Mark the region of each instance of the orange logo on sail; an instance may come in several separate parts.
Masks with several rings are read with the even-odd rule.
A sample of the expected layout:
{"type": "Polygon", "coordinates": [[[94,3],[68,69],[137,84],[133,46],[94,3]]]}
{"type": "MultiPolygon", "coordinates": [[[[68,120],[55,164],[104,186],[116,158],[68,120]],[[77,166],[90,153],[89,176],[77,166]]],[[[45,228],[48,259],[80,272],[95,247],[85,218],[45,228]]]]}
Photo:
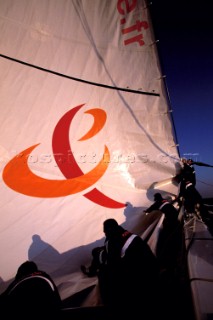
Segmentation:
{"type": "MultiPolygon", "coordinates": [[[[78,193],[83,191],[95,184],[105,173],[109,165],[110,155],[108,148],[105,145],[104,153],[101,161],[90,171],[84,174],[78,165],[74,157],[69,141],[69,127],[75,115],[84,104],[83,104],[70,110],[60,119],[55,128],[52,139],[52,148],[56,163],[66,179],[64,180],[49,180],[36,175],[30,169],[27,163],[27,160],[30,154],[38,145],[38,144],[32,146],[23,151],[12,159],[5,167],[3,171],[3,179],[7,186],[20,193],[30,196],[45,198],[49,198],[66,196],[78,193]],[[60,161],[61,160],[54,155],[58,153],[63,154],[67,154],[68,150],[70,150],[71,163],[60,161]]],[[[104,110],[98,108],[94,108],[84,112],[92,115],[94,119],[94,122],[91,128],[79,141],[90,139],[102,129],[106,121],[106,114],[104,110]]],[[[116,201],[108,197],[94,187],[92,190],[84,194],[85,197],[94,202],[102,206],[110,208],[121,208],[125,206],[125,204],[116,201]]]]}

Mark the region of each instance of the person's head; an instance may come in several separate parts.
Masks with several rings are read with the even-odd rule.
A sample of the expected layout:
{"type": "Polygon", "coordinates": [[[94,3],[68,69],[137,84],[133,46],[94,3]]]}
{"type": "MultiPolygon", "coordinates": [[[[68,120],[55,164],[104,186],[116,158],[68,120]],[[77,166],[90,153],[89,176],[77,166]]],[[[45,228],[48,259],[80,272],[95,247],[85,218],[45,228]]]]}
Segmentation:
{"type": "Polygon", "coordinates": [[[108,238],[116,234],[119,228],[119,226],[116,220],[112,218],[105,220],[103,224],[103,230],[107,238],[108,238]]]}
{"type": "Polygon", "coordinates": [[[16,280],[28,275],[32,274],[34,272],[38,271],[38,268],[35,262],[31,261],[26,261],[20,265],[17,271],[16,276],[16,280]]]}
{"type": "Polygon", "coordinates": [[[193,160],[192,159],[188,159],[187,162],[187,164],[191,165],[193,162],[193,160]]]}
{"type": "Polygon", "coordinates": [[[155,193],[154,196],[154,201],[161,201],[163,199],[160,193],[155,193]]]}

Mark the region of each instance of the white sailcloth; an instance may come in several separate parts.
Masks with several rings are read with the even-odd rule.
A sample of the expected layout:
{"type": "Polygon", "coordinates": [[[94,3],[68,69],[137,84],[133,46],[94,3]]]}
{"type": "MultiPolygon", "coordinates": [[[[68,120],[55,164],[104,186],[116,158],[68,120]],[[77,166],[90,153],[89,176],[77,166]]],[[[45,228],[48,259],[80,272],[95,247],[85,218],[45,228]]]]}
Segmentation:
{"type": "Polygon", "coordinates": [[[19,265],[27,259],[33,260],[53,277],[63,299],[95,282],[97,279],[87,279],[80,273],[80,265],[89,263],[91,248],[103,242],[103,221],[111,216],[128,229],[140,233],[143,227],[139,228],[144,208],[150,205],[156,190],[168,195],[176,194],[177,186],[171,183],[171,179],[176,173],[179,160],[167,97],[148,9],[144,0],[127,1],[89,0],[0,0],[0,70],[0,158],[1,182],[0,217],[1,293],[13,278],[19,265]]]}

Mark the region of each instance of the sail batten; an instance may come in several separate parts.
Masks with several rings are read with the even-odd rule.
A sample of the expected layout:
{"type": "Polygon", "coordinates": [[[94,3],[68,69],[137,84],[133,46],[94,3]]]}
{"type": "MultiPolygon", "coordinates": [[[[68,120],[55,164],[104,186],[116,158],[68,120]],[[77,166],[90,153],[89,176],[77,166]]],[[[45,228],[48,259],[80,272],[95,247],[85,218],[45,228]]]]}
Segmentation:
{"type": "Polygon", "coordinates": [[[72,80],[80,82],[85,83],[96,86],[98,86],[106,88],[111,89],[128,92],[136,94],[144,94],[148,95],[159,96],[159,94],[158,93],[150,92],[145,92],[139,89],[137,90],[132,89],[128,88],[124,88],[113,86],[105,85],[101,83],[95,83],[81,79],[77,78],[64,74],[59,73],[51,70],[45,69],[41,67],[32,64],[26,63],[28,62],[21,61],[17,59],[0,54],[0,57],[5,58],[12,61],[40,70],[46,72],[62,77],[72,80]]]}

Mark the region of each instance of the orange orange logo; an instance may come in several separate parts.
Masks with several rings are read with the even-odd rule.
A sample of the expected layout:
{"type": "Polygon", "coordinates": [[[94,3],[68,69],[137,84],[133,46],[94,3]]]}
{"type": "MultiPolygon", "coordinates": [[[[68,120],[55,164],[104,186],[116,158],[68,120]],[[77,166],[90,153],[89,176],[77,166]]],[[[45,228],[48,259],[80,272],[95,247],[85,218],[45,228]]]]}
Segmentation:
{"type": "MultiPolygon", "coordinates": [[[[26,149],[9,161],[3,171],[3,179],[6,185],[17,192],[30,196],[45,198],[61,197],[71,195],[85,190],[97,182],[105,173],[109,165],[110,155],[108,148],[105,145],[104,153],[101,161],[90,171],[84,174],[78,165],[74,157],[69,141],[69,127],[75,115],[84,104],[82,104],[70,110],[60,119],[55,128],[52,139],[52,147],[55,160],[66,180],[49,180],[38,176],[31,171],[28,165],[27,160],[30,154],[39,144],[34,145],[26,149]],[[69,159],[71,156],[71,163],[66,161],[64,162],[54,155],[57,154],[67,154],[70,150],[69,159]]],[[[79,141],[90,139],[102,129],[106,121],[106,114],[104,110],[98,108],[94,108],[84,112],[92,115],[94,119],[94,122],[91,128],[79,141]]],[[[108,197],[94,187],[92,190],[84,194],[85,197],[94,202],[102,206],[110,208],[121,208],[125,206],[125,204],[116,201],[108,197]]]]}

